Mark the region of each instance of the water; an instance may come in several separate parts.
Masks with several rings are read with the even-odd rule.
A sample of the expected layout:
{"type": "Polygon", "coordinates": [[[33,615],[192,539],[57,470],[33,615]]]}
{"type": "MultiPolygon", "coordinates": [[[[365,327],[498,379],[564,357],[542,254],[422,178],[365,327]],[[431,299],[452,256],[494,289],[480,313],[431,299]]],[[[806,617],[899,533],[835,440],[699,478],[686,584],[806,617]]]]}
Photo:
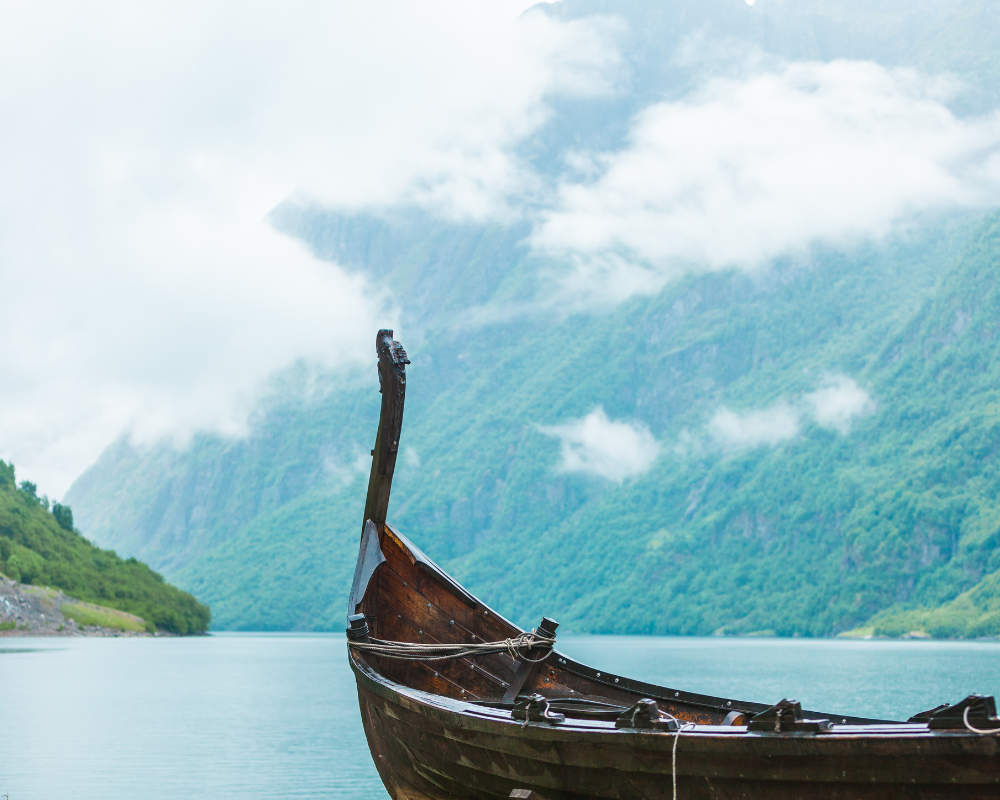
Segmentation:
{"type": "MultiPolygon", "coordinates": [[[[387,798],[373,767],[361,729],[354,680],[347,667],[342,635],[219,635],[186,639],[0,639],[0,794],[15,800],[79,798],[352,798],[387,798]]],[[[762,701],[791,697],[814,709],[899,718],[975,691],[1000,695],[1000,645],[991,643],[659,638],[563,636],[559,649],[588,664],[649,681],[705,693],[762,701]]]]}

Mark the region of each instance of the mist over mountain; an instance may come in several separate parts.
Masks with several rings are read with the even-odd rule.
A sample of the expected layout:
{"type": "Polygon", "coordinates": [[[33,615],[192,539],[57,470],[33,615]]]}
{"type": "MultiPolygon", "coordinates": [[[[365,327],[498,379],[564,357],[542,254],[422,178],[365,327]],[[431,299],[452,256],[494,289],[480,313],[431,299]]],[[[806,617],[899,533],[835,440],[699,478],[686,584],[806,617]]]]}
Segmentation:
{"type": "MultiPolygon", "coordinates": [[[[525,626],[547,613],[575,632],[832,634],[864,626],[892,634],[922,628],[938,636],[1000,634],[996,589],[1000,567],[998,365],[1000,228],[1000,139],[999,2],[808,2],[693,0],[664,3],[565,2],[527,12],[598,27],[614,46],[600,90],[551,96],[547,118],[512,153],[524,176],[488,214],[460,216],[428,200],[350,208],[293,197],[270,212],[273,227],[390,294],[400,321],[395,332],[412,357],[399,462],[389,519],[483,599],[525,626]]],[[[330,369],[303,360],[272,378],[240,437],[202,431],[188,443],[136,444],[123,435],[76,481],[68,495],[80,528],[102,546],[143,560],[212,607],[214,626],[241,629],[338,629],[356,550],[379,401],[373,350],[371,367],[330,369]]]]}

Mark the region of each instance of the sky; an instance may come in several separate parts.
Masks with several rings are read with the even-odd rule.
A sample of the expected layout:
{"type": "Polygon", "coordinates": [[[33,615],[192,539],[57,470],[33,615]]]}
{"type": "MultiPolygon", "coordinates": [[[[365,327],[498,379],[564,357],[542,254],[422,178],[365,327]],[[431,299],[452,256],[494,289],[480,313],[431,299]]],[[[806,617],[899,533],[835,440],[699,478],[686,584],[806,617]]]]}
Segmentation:
{"type": "MultiPolygon", "coordinates": [[[[749,55],[742,72],[706,76],[683,98],[655,99],[628,121],[628,135],[618,150],[566,150],[557,180],[543,179],[521,154],[555,112],[554,98],[611,97],[628,83],[623,21],[606,15],[564,22],[515,0],[429,0],[425,2],[311,3],[4,3],[0,10],[0,338],[0,455],[54,499],[123,431],[142,444],[169,436],[179,443],[201,428],[240,436],[255,395],[269,376],[300,359],[330,367],[371,362],[371,332],[399,320],[399,301],[382,288],[312,256],[304,246],[273,231],[265,216],[287,197],[347,210],[418,206],[448,219],[490,223],[530,218],[530,246],[567,264],[561,298],[593,307],[651,291],[688,272],[762,268],[784,254],[885,235],[923,213],[1000,204],[1000,117],[957,117],[949,110],[950,80],[861,62],[785,63],[749,55]]],[[[786,437],[808,416],[843,431],[870,401],[843,375],[808,397],[744,420],[720,408],[712,436],[729,444],[786,437]]],[[[629,444],[633,455],[607,467],[609,479],[622,480],[656,456],[660,446],[640,428],[595,411],[576,426],[550,432],[563,440],[565,470],[597,465],[604,440],[629,444]]]]}

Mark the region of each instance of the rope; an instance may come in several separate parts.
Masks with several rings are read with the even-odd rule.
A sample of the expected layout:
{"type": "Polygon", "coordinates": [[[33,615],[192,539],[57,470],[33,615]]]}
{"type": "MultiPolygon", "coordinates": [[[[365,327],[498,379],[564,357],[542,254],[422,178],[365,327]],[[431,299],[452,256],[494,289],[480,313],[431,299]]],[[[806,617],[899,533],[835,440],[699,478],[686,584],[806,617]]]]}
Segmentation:
{"type": "Polygon", "coordinates": [[[512,659],[535,663],[545,660],[555,642],[554,638],[543,637],[533,631],[500,641],[469,644],[431,644],[389,641],[370,638],[368,642],[349,642],[349,646],[363,652],[368,652],[380,657],[395,659],[430,661],[473,657],[506,652],[512,659]],[[544,646],[548,650],[539,658],[530,658],[525,654],[532,649],[544,646]]]}
{"type": "Polygon", "coordinates": [[[1000,728],[996,729],[980,729],[973,726],[969,721],[969,715],[970,707],[966,706],[963,713],[963,721],[967,729],[971,732],[982,735],[996,735],[1000,734],[1000,728]]]}
{"type": "Polygon", "coordinates": [[[682,732],[696,728],[696,724],[691,722],[683,723],[672,715],[666,712],[660,712],[665,716],[676,721],[680,727],[674,734],[674,740],[672,748],[672,792],[673,800],[677,800],[677,779],[676,760],[678,743],[682,732]]]}

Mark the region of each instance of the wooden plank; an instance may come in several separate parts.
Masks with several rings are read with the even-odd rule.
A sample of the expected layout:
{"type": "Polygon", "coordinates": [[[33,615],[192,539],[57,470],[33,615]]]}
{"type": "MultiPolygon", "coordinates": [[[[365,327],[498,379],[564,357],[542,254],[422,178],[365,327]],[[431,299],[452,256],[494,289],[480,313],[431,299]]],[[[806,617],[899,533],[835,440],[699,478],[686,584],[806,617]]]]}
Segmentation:
{"type": "MultiPolygon", "coordinates": [[[[469,700],[469,692],[474,699],[495,697],[501,695],[507,686],[505,682],[474,662],[483,659],[456,659],[431,662],[393,660],[387,669],[406,674],[405,684],[427,691],[434,691],[426,685],[431,675],[435,677],[441,676],[452,684],[454,691],[446,696],[469,700]],[[416,673],[405,672],[406,665],[420,665],[426,670],[416,673]]],[[[398,613],[393,621],[394,608],[386,603],[383,624],[389,638],[394,641],[424,641],[428,643],[439,643],[437,639],[425,633],[421,637],[415,625],[398,613]]],[[[386,664],[390,659],[380,659],[380,663],[386,664]]]]}
{"type": "Polygon", "coordinates": [[[415,564],[387,527],[383,540],[382,549],[393,570],[410,586],[468,629],[472,630],[474,611],[462,598],[456,597],[449,587],[443,586],[429,573],[415,564]]]}
{"type": "MultiPolygon", "coordinates": [[[[382,613],[399,615],[417,629],[417,635],[411,639],[399,639],[403,641],[422,641],[421,631],[437,643],[481,643],[482,639],[419,591],[394,571],[388,562],[380,568],[379,582],[381,595],[393,609],[382,613]]],[[[513,675],[513,661],[506,654],[491,654],[475,659],[487,671],[506,686],[513,675]]]]}
{"type": "MultiPolygon", "coordinates": [[[[804,749],[802,736],[765,737],[744,735],[736,737],[680,737],[678,765],[680,796],[772,798],[996,797],[995,764],[991,783],[976,782],[983,777],[974,770],[962,770],[953,756],[928,760],[927,753],[916,751],[903,758],[897,752],[895,765],[887,768],[885,754],[871,752],[850,739],[811,737],[804,749]],[[721,757],[720,742],[729,749],[755,747],[776,752],[748,753],[734,760],[721,757]],[[944,774],[961,779],[961,787],[940,780],[944,774]],[[712,787],[708,795],[689,794],[699,787],[712,787]],[[736,768],[745,771],[728,776],[720,773],[736,768]],[[855,752],[854,759],[845,760],[844,749],[855,752]],[[811,750],[834,750],[826,755],[811,750]]],[[[412,756],[447,775],[458,784],[464,781],[480,787],[490,786],[495,797],[510,789],[510,771],[535,777],[529,788],[544,792],[546,787],[593,797],[622,797],[622,786],[642,792],[639,796],[654,797],[669,775],[672,735],[611,732],[599,738],[578,733],[575,742],[556,727],[507,725],[515,735],[484,734],[473,729],[488,722],[467,720],[459,726],[443,725],[434,715],[404,710],[394,718],[391,729],[400,741],[411,741],[419,729],[423,738],[407,746],[412,756]],[[636,750],[635,743],[647,744],[658,743],[659,751],[636,750]],[[483,775],[469,775],[470,768],[494,776],[492,785],[483,775]],[[601,780],[600,771],[609,770],[614,780],[601,780]],[[538,736],[548,736],[549,742],[542,748],[538,736]]],[[[372,702],[386,704],[385,698],[375,698],[372,702]]],[[[929,736],[924,742],[941,741],[929,736]]]]}

